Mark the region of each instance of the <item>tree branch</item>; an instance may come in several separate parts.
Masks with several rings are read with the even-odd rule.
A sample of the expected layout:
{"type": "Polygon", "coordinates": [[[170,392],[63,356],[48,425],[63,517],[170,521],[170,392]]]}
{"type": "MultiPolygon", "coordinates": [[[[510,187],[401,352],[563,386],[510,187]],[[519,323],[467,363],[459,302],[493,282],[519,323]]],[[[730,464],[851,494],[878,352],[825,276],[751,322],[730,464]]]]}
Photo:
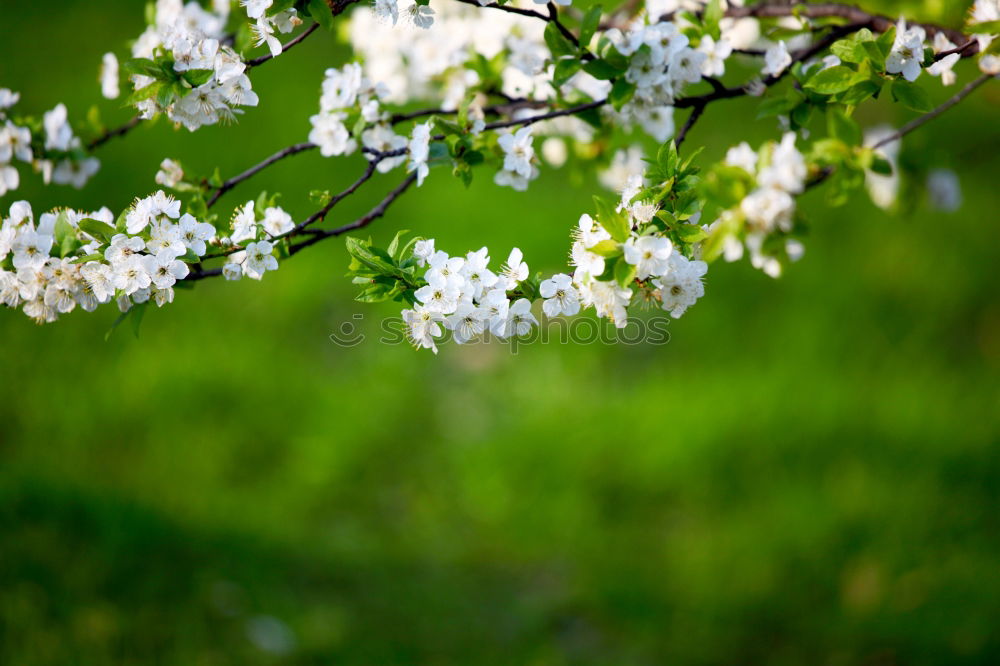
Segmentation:
{"type": "MultiPolygon", "coordinates": [[[[883,15],[869,13],[856,6],[832,3],[805,4],[801,3],[788,4],[759,4],[747,7],[730,6],[724,16],[732,18],[777,18],[791,16],[800,16],[808,18],[842,18],[861,27],[866,27],[875,32],[885,32],[896,25],[896,20],[883,15]]],[[[952,43],[965,44],[963,57],[971,56],[978,52],[978,41],[974,50],[968,42],[968,37],[960,31],[929,23],[910,23],[923,27],[931,39],[938,33],[943,33],[952,43]]],[[[661,16],[659,21],[671,21],[677,12],[671,12],[661,16]]]]}
{"type": "Polygon", "coordinates": [[[414,171],[395,188],[374,208],[365,215],[350,223],[331,230],[316,231],[311,238],[289,248],[289,253],[291,257],[303,249],[330,237],[338,236],[350,231],[362,228],[384,215],[391,204],[397,200],[417,179],[417,175],[414,171]]]}
{"type": "MultiPolygon", "coordinates": [[[[282,46],[282,55],[305,40],[319,28],[319,23],[313,23],[312,25],[297,36],[286,43],[282,46]]],[[[256,58],[244,62],[248,70],[260,65],[274,58],[273,54],[269,53],[256,58]]]]}
{"type": "Polygon", "coordinates": [[[214,193],[207,203],[207,207],[211,208],[223,195],[244,181],[250,178],[266,168],[287,157],[316,148],[316,144],[309,142],[304,142],[287,147],[281,150],[236,176],[224,182],[214,193]]]}
{"type": "Polygon", "coordinates": [[[900,139],[915,130],[939,116],[962,101],[978,88],[991,79],[994,75],[984,74],[968,84],[960,91],[933,110],[917,118],[906,124],[896,132],[870,147],[876,149],[900,139]]]}
{"type": "Polygon", "coordinates": [[[87,150],[92,151],[106,143],[112,139],[118,137],[123,136],[139,125],[143,120],[138,114],[121,126],[110,130],[106,130],[87,144],[87,150]]]}
{"type": "Polygon", "coordinates": [[[693,107],[692,111],[684,125],[677,134],[675,140],[675,147],[679,150],[687,135],[693,126],[698,120],[704,112],[707,105],[707,102],[693,107]]]}

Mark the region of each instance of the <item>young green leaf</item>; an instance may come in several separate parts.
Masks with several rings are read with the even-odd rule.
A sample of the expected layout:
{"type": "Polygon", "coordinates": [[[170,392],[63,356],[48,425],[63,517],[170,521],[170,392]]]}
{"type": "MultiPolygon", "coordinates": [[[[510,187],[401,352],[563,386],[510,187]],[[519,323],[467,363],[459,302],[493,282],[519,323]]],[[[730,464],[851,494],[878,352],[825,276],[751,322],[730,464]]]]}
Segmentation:
{"type": "Polygon", "coordinates": [[[930,112],[934,107],[927,92],[921,87],[917,85],[906,81],[901,78],[896,80],[892,83],[891,90],[893,98],[904,106],[912,110],[922,113],[930,112]]]}
{"type": "Polygon", "coordinates": [[[833,95],[848,90],[856,83],[856,72],[846,66],[840,65],[822,70],[815,75],[805,84],[805,88],[823,95],[833,95]]]}
{"type": "Polygon", "coordinates": [[[599,26],[600,20],[602,13],[602,9],[601,5],[594,5],[588,10],[581,23],[579,41],[582,47],[586,49],[599,26]]]}
{"type": "Polygon", "coordinates": [[[333,31],[334,27],[334,17],[331,7],[323,0],[309,0],[307,5],[309,13],[324,29],[333,31]]]}
{"type": "Polygon", "coordinates": [[[623,106],[632,98],[636,90],[635,84],[628,82],[625,78],[620,78],[615,81],[609,94],[608,98],[615,110],[620,111],[623,106]]]}

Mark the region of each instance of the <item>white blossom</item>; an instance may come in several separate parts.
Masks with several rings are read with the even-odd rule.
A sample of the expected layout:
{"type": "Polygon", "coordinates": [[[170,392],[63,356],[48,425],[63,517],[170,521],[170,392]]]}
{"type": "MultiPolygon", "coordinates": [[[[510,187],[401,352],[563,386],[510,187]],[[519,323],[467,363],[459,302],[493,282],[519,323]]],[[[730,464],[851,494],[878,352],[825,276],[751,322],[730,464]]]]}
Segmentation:
{"type": "Polygon", "coordinates": [[[900,19],[892,48],[886,59],[886,72],[895,74],[901,73],[907,81],[914,81],[920,76],[924,54],[923,50],[925,37],[925,30],[920,26],[907,27],[905,20],[900,19]]]}
{"type": "Polygon", "coordinates": [[[295,225],[290,214],[279,207],[270,207],[265,210],[261,225],[268,234],[272,237],[282,236],[288,233],[294,229],[295,225]]]}
{"type": "Polygon", "coordinates": [[[580,309],[579,295],[569,275],[559,273],[540,283],[539,291],[541,296],[545,299],[542,306],[543,312],[550,317],[554,317],[560,314],[570,316],[577,314],[580,309]]]}
{"type": "Polygon", "coordinates": [[[765,54],[765,66],[762,71],[762,74],[774,77],[780,76],[788,66],[792,65],[792,59],[784,41],[779,41],[778,43],[768,48],[765,54]]]}
{"type": "Polygon", "coordinates": [[[650,235],[637,238],[633,236],[627,240],[624,246],[624,258],[627,263],[636,266],[636,277],[643,281],[650,276],[662,275],[667,269],[672,251],[672,245],[669,239],[650,235]]]}
{"type": "Polygon", "coordinates": [[[273,255],[273,245],[268,241],[250,242],[246,247],[246,257],[243,267],[244,273],[249,277],[260,280],[266,271],[274,271],[278,269],[278,264],[277,260],[273,255]]]}
{"type": "Polygon", "coordinates": [[[409,154],[409,160],[407,167],[407,172],[416,172],[418,188],[422,184],[429,172],[429,168],[427,163],[429,156],[429,146],[431,127],[431,123],[423,123],[415,126],[408,146],[409,154]]]}
{"type": "Polygon", "coordinates": [[[676,253],[671,259],[670,269],[665,275],[655,279],[653,283],[658,288],[663,309],[669,312],[673,318],[678,318],[704,294],[704,286],[701,281],[707,270],[707,264],[702,261],[691,261],[676,253]]]}
{"type": "Polygon", "coordinates": [[[177,281],[186,277],[189,273],[189,269],[186,263],[177,259],[175,254],[169,250],[162,250],[155,255],[147,255],[143,257],[145,268],[149,275],[152,283],[159,289],[166,289],[172,287],[177,281]]]}

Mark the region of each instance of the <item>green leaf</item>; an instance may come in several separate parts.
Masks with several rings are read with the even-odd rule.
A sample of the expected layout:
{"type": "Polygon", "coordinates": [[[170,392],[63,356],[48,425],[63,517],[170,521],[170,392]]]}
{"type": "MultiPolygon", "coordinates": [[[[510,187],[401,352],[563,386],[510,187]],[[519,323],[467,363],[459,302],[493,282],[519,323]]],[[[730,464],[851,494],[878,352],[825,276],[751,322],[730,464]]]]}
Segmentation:
{"type": "Polygon", "coordinates": [[[886,55],[883,53],[879,44],[875,42],[863,42],[861,45],[864,52],[878,71],[884,71],[886,55]]]}
{"type": "Polygon", "coordinates": [[[996,20],[994,21],[990,21],[971,24],[966,27],[966,31],[973,34],[996,34],[1000,33],[1000,20],[996,20]]]}
{"type": "Polygon", "coordinates": [[[382,275],[396,275],[400,273],[399,269],[392,264],[392,258],[388,256],[385,252],[372,247],[366,242],[353,237],[346,237],[346,243],[347,249],[350,255],[363,265],[382,275]]]}
{"type": "Polygon", "coordinates": [[[709,235],[707,233],[701,226],[693,224],[683,224],[676,227],[675,231],[681,240],[688,244],[694,243],[704,239],[709,235]]]}
{"type": "Polygon", "coordinates": [[[126,59],[122,64],[122,69],[131,74],[137,74],[159,79],[163,79],[164,73],[161,67],[152,60],[143,58],[126,59]]]}
{"type": "Polygon", "coordinates": [[[876,42],[883,56],[883,60],[890,53],[895,40],[896,32],[896,26],[891,26],[886,32],[879,36],[876,42]]]}
{"type": "Polygon", "coordinates": [[[214,75],[214,70],[208,69],[196,69],[183,72],[182,77],[183,78],[194,87],[197,87],[203,85],[212,79],[214,75]]]}
{"type": "Polygon", "coordinates": [[[609,94],[608,98],[615,110],[620,111],[623,106],[632,98],[636,90],[635,84],[630,83],[624,78],[620,78],[615,81],[609,94]]]}
{"type": "Polygon", "coordinates": [[[883,157],[875,154],[872,157],[872,161],[870,167],[871,171],[877,174],[884,175],[892,175],[893,171],[892,164],[883,157]]]}
{"type": "Polygon", "coordinates": [[[581,63],[579,59],[574,57],[560,59],[555,65],[553,77],[553,82],[556,86],[560,86],[565,83],[581,69],[581,63]]]}
{"type": "Polygon", "coordinates": [[[390,243],[387,249],[388,254],[395,260],[399,261],[400,257],[399,250],[400,246],[400,242],[403,236],[408,233],[408,230],[398,230],[393,239],[390,243]]]}
{"type": "Polygon", "coordinates": [[[455,123],[440,117],[434,116],[432,119],[436,128],[442,133],[448,136],[460,136],[464,134],[464,129],[455,123]]]}
{"type": "Polygon", "coordinates": [[[609,258],[621,255],[623,252],[622,246],[617,242],[611,239],[607,239],[601,241],[586,250],[606,258],[609,258]]]}
{"type": "Polygon", "coordinates": [[[309,0],[307,6],[309,13],[315,21],[321,25],[324,29],[332,31],[334,28],[334,17],[331,7],[323,0],[309,0]]]}
{"type": "Polygon", "coordinates": [[[583,70],[595,78],[602,80],[610,80],[620,75],[624,70],[619,69],[607,60],[601,59],[595,59],[587,62],[583,65],[583,70]]]}
{"type": "Polygon", "coordinates": [[[595,279],[604,282],[612,281],[615,277],[616,268],[619,263],[625,263],[622,255],[618,257],[612,258],[605,261],[605,271],[599,276],[595,276],[595,279]]]}
{"type": "Polygon", "coordinates": [[[922,113],[930,112],[934,107],[927,92],[921,87],[917,85],[906,81],[901,78],[896,80],[892,83],[891,90],[893,98],[904,106],[912,110],[922,113]]]}
{"type": "Polygon", "coordinates": [[[803,102],[805,98],[803,94],[796,89],[790,89],[782,95],[767,98],[758,106],[757,119],[761,119],[781,115],[786,115],[803,102]]]}
{"type": "Polygon", "coordinates": [[[805,88],[823,95],[833,95],[847,90],[855,84],[856,72],[846,66],[840,65],[822,70],[805,83],[805,88]]]}
{"type": "Polygon", "coordinates": [[[618,212],[599,197],[594,196],[594,200],[597,213],[598,221],[605,230],[610,234],[612,238],[620,243],[625,242],[629,236],[631,225],[625,214],[618,212]]]}
{"type": "Polygon", "coordinates": [[[844,104],[853,107],[879,93],[881,89],[880,84],[870,80],[866,80],[856,84],[847,91],[839,96],[838,100],[844,104]]]}
{"type": "Polygon", "coordinates": [[[76,229],[69,223],[67,214],[63,211],[58,214],[54,229],[54,237],[55,243],[59,249],[59,256],[64,258],[74,253],[82,244],[76,236],[76,229]]]}
{"type": "Polygon", "coordinates": [[[614,267],[614,277],[615,279],[621,287],[626,288],[632,283],[636,276],[637,267],[623,260],[619,260],[614,267]]]}
{"type": "Polygon", "coordinates": [[[601,5],[594,5],[588,10],[581,23],[579,41],[582,47],[586,49],[599,26],[600,20],[602,13],[602,9],[601,5]]]}
{"type": "Polygon", "coordinates": [[[382,284],[374,284],[361,292],[355,297],[355,301],[366,303],[374,303],[388,300],[392,287],[382,284]]]}
{"type": "Polygon", "coordinates": [[[675,142],[671,139],[660,146],[657,155],[657,163],[662,173],[664,180],[672,179],[676,175],[679,164],[679,156],[677,151],[675,142]]]}
{"type": "MultiPolygon", "coordinates": [[[[563,35],[554,22],[549,22],[544,31],[544,39],[554,59],[558,59],[564,56],[576,56],[576,47],[563,35]]],[[[315,2],[322,0],[311,0],[315,2]]]]}
{"type": "Polygon", "coordinates": [[[848,145],[853,146],[860,145],[862,140],[862,132],[860,127],[856,121],[848,116],[843,111],[831,107],[828,112],[827,119],[829,135],[833,137],[841,140],[848,145]]]}
{"type": "Polygon", "coordinates": [[[99,262],[103,262],[104,256],[98,253],[88,255],[79,257],[72,259],[70,263],[77,264],[82,264],[87,263],[93,261],[99,262]]]}
{"type": "Polygon", "coordinates": [[[721,0],[710,0],[704,11],[703,18],[703,24],[704,32],[711,35],[717,41],[721,36],[719,24],[724,15],[721,0]]]}
{"type": "Polygon", "coordinates": [[[78,223],[79,229],[89,234],[96,239],[106,243],[110,243],[112,238],[117,233],[115,229],[109,225],[100,221],[90,218],[83,218],[78,223]]]}
{"type": "Polygon", "coordinates": [[[839,40],[831,46],[831,53],[837,56],[843,62],[856,64],[861,62],[866,58],[865,50],[862,43],[855,39],[850,38],[839,40]]]}

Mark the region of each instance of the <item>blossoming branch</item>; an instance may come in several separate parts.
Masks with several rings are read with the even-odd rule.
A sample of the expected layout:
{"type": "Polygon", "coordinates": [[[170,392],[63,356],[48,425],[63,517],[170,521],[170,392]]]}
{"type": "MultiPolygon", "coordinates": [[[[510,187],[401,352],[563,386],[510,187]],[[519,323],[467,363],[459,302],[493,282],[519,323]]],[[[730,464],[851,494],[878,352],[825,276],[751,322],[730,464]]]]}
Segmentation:
{"type": "Polygon", "coordinates": [[[838,3],[745,6],[735,0],[649,0],[606,13],[598,5],[581,12],[567,0],[518,2],[467,0],[257,0],[194,2],[158,0],[147,7],[146,26],[126,52],[107,53],[100,63],[100,94],[111,100],[124,94],[137,115],[122,127],[106,128],[94,113],[76,123],[63,103],[39,116],[23,115],[19,94],[0,88],[0,199],[14,196],[24,172],[35,171],[46,184],[84,187],[101,166],[96,154],[107,141],[127,135],[153,117],[164,116],[181,132],[234,121],[263,102],[251,82],[253,71],[318,33],[347,38],[354,58],[327,69],[308,136],[230,178],[190,173],[175,156],[160,159],[154,185],[124,211],[58,209],[36,215],[29,201],[10,202],[0,228],[0,301],[43,323],[79,307],[89,311],[114,300],[124,317],[140,318],[144,307],[172,303],[176,289],[210,277],[261,279],[307,247],[363,228],[383,217],[407,190],[449,173],[466,185],[484,170],[497,186],[525,191],[546,167],[594,170],[615,196],[580,205],[578,221],[571,228],[568,268],[553,274],[532,273],[517,247],[497,267],[486,248],[450,256],[431,239],[398,235],[386,249],[349,236],[350,272],[362,302],[398,301],[413,344],[434,350],[447,329],[456,342],[525,335],[543,317],[575,316],[590,309],[622,328],[636,307],[656,306],[678,318],[702,296],[709,263],[743,258],[773,277],[803,255],[803,221],[795,199],[808,189],[822,185],[836,204],[866,186],[877,205],[891,206],[898,183],[896,158],[902,138],[963,100],[1000,72],[1000,0],[975,0],[962,27],[954,29],[881,16],[838,3]],[[338,160],[360,152],[367,165],[343,192],[314,191],[319,210],[298,222],[264,192],[229,211],[218,211],[218,202],[272,165],[310,150],[338,160]],[[758,116],[775,122],[775,138],[758,146],[732,145],[720,163],[704,164],[685,141],[709,105],[741,97],[758,97],[758,116]],[[376,174],[404,174],[364,215],[339,227],[325,227],[326,217],[343,199],[369,189],[376,174]],[[861,128],[854,109],[882,97],[920,114],[900,129],[861,128]],[[925,85],[957,86],[962,59],[975,59],[980,74],[935,108],[925,85]],[[640,137],[649,136],[662,146],[646,159],[640,137]],[[687,114],[680,128],[674,123],[677,111],[687,114]]]}

